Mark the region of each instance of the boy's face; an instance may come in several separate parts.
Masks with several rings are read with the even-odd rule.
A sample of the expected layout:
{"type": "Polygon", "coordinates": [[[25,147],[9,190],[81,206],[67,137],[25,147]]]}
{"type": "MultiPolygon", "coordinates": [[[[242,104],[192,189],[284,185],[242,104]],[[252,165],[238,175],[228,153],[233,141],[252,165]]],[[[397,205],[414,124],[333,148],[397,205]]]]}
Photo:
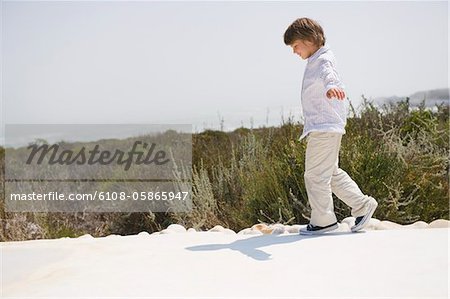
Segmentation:
{"type": "Polygon", "coordinates": [[[302,40],[298,39],[299,40],[296,40],[290,45],[293,50],[293,54],[294,53],[300,56],[304,60],[308,58],[320,48],[311,42],[306,40],[302,40]]]}

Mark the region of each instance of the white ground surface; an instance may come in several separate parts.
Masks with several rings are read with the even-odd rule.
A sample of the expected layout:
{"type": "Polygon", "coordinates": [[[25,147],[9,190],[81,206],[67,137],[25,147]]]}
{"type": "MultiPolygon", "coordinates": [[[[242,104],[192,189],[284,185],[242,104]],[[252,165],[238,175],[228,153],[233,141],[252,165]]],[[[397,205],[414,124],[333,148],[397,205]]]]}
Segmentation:
{"type": "Polygon", "coordinates": [[[132,236],[110,236],[102,238],[94,238],[88,235],[73,239],[39,240],[1,243],[2,255],[2,297],[42,297],[71,298],[89,297],[93,298],[110,297],[126,298],[135,297],[158,298],[302,298],[306,297],[347,298],[377,297],[400,298],[448,298],[448,247],[449,228],[400,229],[371,230],[351,234],[341,225],[340,231],[323,236],[301,236],[295,233],[269,234],[237,234],[229,230],[217,229],[219,232],[186,232],[184,228],[175,225],[165,233],[153,234],[143,233],[132,236]]]}

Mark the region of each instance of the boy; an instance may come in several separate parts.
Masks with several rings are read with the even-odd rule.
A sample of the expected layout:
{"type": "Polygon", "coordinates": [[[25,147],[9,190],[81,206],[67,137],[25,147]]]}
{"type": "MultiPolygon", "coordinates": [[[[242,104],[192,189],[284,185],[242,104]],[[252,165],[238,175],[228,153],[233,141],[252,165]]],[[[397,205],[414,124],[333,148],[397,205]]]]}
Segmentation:
{"type": "Polygon", "coordinates": [[[310,235],[324,233],[338,228],[337,219],[334,212],[332,193],[345,203],[352,208],[352,215],[355,219],[355,225],[350,228],[353,232],[358,231],[365,227],[368,223],[378,205],[374,198],[363,194],[361,190],[345,171],[338,167],[338,161],[342,135],[345,133],[347,110],[344,87],[338,76],[334,55],[325,43],[326,39],[322,28],[317,22],[308,18],[300,18],[293,22],[287,29],[284,35],[284,43],[292,47],[294,53],[308,61],[305,69],[302,86],[301,97],[302,108],[305,121],[303,131],[299,139],[300,141],[306,136],[305,172],[304,176],[309,202],[312,210],[309,224],[300,230],[300,234],[310,235]]]}

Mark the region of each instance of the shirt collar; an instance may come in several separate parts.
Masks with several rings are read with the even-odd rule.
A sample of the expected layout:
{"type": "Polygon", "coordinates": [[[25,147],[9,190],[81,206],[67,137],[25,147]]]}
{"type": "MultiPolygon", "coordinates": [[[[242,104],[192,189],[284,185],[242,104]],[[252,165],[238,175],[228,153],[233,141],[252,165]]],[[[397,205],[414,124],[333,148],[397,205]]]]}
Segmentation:
{"type": "Polygon", "coordinates": [[[318,56],[323,53],[330,49],[328,44],[325,44],[325,45],[321,47],[308,58],[308,63],[312,62],[317,59],[318,56]]]}

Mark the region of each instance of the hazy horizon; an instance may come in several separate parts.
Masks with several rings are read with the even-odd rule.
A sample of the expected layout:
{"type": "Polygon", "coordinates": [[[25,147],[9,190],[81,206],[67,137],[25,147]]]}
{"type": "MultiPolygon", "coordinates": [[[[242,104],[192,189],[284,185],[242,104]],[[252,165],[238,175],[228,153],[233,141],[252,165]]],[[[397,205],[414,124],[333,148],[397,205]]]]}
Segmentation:
{"type": "Polygon", "coordinates": [[[346,88],[347,95],[354,106],[360,106],[362,93],[368,98],[410,95],[418,91],[448,87],[448,5],[447,1],[433,2],[133,2],[92,2],[88,1],[68,2],[40,2],[2,1],[2,62],[1,141],[5,124],[37,123],[110,124],[122,123],[135,124],[143,123],[192,124],[195,132],[210,128],[219,129],[223,118],[223,130],[230,130],[239,126],[253,127],[278,125],[290,115],[297,121],[301,119],[300,90],[306,61],[293,54],[291,48],[284,45],[282,37],[287,26],[297,18],[305,16],[315,19],[323,26],[328,44],[336,56],[338,72],[346,88]]]}

